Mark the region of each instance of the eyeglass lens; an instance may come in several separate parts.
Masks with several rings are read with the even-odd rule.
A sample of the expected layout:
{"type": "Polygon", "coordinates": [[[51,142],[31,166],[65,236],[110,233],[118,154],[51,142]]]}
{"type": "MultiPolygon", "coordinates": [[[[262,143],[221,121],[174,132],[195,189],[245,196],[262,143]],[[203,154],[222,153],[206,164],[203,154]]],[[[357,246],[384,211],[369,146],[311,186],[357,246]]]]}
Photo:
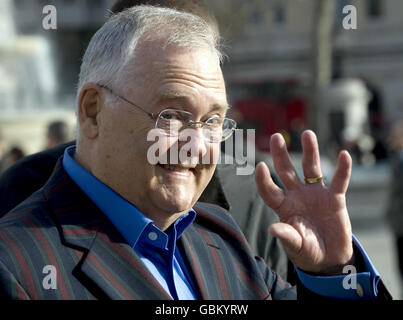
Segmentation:
{"type": "Polygon", "coordinates": [[[227,118],[213,117],[204,122],[193,122],[191,113],[179,110],[168,109],[161,112],[158,117],[156,124],[156,127],[163,130],[168,136],[178,136],[180,131],[185,128],[191,127],[193,125],[198,124],[202,124],[202,130],[205,138],[212,142],[220,142],[228,138],[232,133],[236,126],[235,121],[227,118]]]}

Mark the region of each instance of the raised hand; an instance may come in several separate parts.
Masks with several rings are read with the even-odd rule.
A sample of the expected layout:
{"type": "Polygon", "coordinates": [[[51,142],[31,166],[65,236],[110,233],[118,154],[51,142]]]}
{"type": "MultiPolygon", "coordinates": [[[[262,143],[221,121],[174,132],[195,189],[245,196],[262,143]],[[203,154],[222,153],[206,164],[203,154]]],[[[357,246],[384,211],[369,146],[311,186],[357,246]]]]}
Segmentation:
{"type": "Polygon", "coordinates": [[[270,142],[272,156],[275,169],[287,190],[282,190],[272,181],[269,170],[265,163],[259,163],[256,169],[256,181],[259,193],[267,205],[274,209],[278,215],[281,222],[274,224],[270,227],[270,233],[281,241],[290,259],[302,270],[309,272],[328,274],[337,273],[342,266],[353,262],[353,253],[351,225],[347,210],[345,197],[351,173],[352,161],[348,152],[342,151],[339,155],[336,169],[329,187],[323,185],[320,163],[319,149],[316,136],[312,131],[305,131],[302,135],[303,156],[302,165],[306,183],[300,180],[291,162],[287,151],[286,144],[281,134],[273,135],[270,142]]]}

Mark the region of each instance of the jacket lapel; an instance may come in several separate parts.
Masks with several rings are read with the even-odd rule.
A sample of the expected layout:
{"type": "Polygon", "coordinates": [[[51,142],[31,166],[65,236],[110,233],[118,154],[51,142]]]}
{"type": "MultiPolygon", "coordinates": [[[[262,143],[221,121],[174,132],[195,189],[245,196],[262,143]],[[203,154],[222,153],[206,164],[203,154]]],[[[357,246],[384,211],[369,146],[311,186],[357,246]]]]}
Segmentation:
{"type": "Polygon", "coordinates": [[[76,262],[76,266],[73,270],[73,275],[95,298],[102,299],[172,299],[148,270],[141,260],[105,216],[68,176],[59,160],[52,176],[44,189],[44,193],[52,208],[52,216],[59,230],[62,244],[69,248],[76,262]]]}
{"type": "Polygon", "coordinates": [[[148,300],[161,300],[171,299],[162,286],[156,280],[133,250],[122,238],[112,226],[103,226],[98,231],[86,254],[80,262],[79,270],[83,273],[84,277],[89,279],[103,291],[110,299],[125,300],[147,299],[148,300]]]}
{"type": "Polygon", "coordinates": [[[208,280],[207,275],[211,273],[207,271],[212,269],[210,264],[207,264],[199,257],[208,255],[208,249],[205,245],[201,245],[197,239],[199,237],[198,233],[193,230],[188,230],[194,228],[191,226],[181,237],[177,244],[179,249],[181,252],[182,258],[188,268],[189,273],[193,276],[193,280],[197,288],[199,297],[200,299],[205,300],[213,299],[211,294],[211,290],[208,290],[208,280]]]}
{"type": "Polygon", "coordinates": [[[179,240],[178,246],[181,251],[183,259],[188,267],[189,273],[191,273],[198,289],[200,298],[204,300],[215,300],[230,299],[227,281],[226,281],[228,274],[225,274],[222,262],[225,260],[221,253],[220,247],[212,241],[208,232],[192,225],[186,231],[179,240]]]}
{"type": "Polygon", "coordinates": [[[183,253],[183,258],[187,264],[199,289],[200,297],[207,300],[263,299],[270,296],[267,286],[259,276],[260,272],[257,268],[255,261],[251,257],[249,251],[249,246],[239,230],[233,224],[226,221],[229,217],[215,215],[212,211],[217,210],[221,211],[221,208],[214,209],[211,205],[197,203],[194,208],[197,212],[197,216],[195,221],[183,234],[178,245],[183,253]],[[223,239],[233,239],[234,243],[234,247],[223,239]]]}

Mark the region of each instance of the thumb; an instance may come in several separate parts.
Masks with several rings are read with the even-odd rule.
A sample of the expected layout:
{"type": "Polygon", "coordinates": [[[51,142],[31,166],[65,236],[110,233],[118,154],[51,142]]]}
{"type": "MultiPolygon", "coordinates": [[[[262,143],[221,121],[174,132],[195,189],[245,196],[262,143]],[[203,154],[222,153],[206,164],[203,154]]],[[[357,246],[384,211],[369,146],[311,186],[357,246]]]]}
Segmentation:
{"type": "Polygon", "coordinates": [[[302,238],[298,231],[295,228],[288,224],[279,222],[274,224],[269,227],[269,231],[272,235],[280,240],[286,251],[289,258],[294,262],[297,258],[300,252],[302,245],[302,238]]]}

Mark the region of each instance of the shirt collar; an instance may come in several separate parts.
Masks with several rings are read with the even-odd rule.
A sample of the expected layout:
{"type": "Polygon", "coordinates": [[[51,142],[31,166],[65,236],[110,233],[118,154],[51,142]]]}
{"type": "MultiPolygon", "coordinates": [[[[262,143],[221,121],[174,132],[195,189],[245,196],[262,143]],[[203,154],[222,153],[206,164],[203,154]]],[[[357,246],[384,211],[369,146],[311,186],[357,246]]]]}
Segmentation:
{"type": "MultiPolygon", "coordinates": [[[[154,225],[152,220],[147,217],[133,205],[123,198],[117,193],[99,180],[78,163],[74,160],[75,146],[72,146],[65,149],[63,160],[63,167],[71,178],[80,188],[97,206],[108,218],[133,249],[139,240],[142,241],[152,241],[152,244],[161,247],[166,247],[167,237],[163,232],[154,225]],[[153,241],[153,235],[145,237],[141,237],[143,233],[149,234],[151,231],[160,234],[159,241],[153,241]]],[[[176,241],[195,219],[196,213],[192,208],[188,213],[176,220],[173,227],[175,228],[176,241]]]]}

